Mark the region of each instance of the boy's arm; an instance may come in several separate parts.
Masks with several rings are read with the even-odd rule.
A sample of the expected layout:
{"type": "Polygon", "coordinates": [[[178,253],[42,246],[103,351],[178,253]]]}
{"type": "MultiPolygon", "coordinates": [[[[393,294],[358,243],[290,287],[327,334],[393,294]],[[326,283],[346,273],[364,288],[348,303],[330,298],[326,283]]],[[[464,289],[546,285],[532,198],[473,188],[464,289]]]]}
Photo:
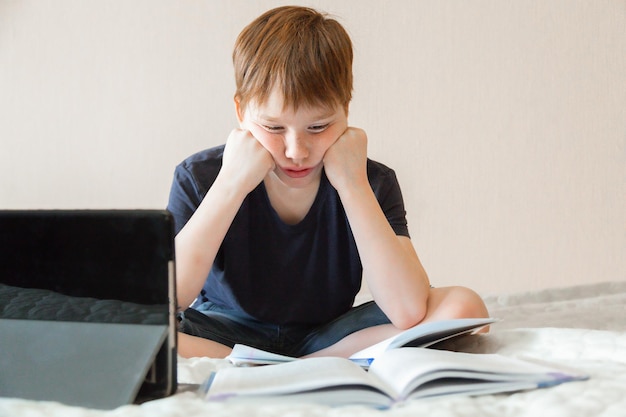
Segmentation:
{"type": "Polygon", "coordinates": [[[419,323],[426,313],[429,290],[429,281],[409,238],[396,235],[387,220],[369,183],[367,176],[367,138],[364,131],[354,128],[349,128],[327,152],[324,161],[326,175],[339,194],[356,241],[363,268],[363,275],[375,300],[396,327],[404,329],[419,323]]]}
{"type": "Polygon", "coordinates": [[[212,266],[216,255],[228,230],[245,197],[257,186],[274,166],[273,158],[248,131],[235,129],[228,138],[220,171],[215,181],[194,213],[175,238],[176,257],[177,295],[179,308],[186,309],[199,294],[212,266]]]}

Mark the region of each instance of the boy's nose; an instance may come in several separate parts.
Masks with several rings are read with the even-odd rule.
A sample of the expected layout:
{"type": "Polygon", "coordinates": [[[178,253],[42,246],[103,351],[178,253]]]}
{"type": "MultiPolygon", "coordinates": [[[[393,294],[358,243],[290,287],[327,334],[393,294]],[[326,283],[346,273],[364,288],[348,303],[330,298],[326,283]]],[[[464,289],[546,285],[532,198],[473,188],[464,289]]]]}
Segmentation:
{"type": "Polygon", "coordinates": [[[289,159],[296,161],[301,161],[305,159],[308,155],[308,148],[304,140],[296,134],[290,134],[285,137],[285,156],[289,159]]]}

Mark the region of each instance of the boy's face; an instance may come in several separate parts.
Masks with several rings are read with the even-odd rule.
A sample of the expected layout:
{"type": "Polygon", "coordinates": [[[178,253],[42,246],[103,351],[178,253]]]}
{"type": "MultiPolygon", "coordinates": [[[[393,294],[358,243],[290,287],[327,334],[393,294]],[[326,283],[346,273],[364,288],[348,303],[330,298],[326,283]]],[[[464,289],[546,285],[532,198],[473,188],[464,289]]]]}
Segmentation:
{"type": "Polygon", "coordinates": [[[320,178],[323,165],[323,158],[326,152],[347,128],[348,124],[346,112],[342,105],[338,105],[331,109],[323,107],[310,107],[300,106],[296,112],[291,108],[283,109],[283,94],[275,88],[264,105],[258,106],[253,100],[247,107],[243,114],[237,102],[237,113],[242,128],[247,130],[271,153],[276,165],[274,173],[281,182],[290,187],[300,188],[305,187],[320,178]]]}

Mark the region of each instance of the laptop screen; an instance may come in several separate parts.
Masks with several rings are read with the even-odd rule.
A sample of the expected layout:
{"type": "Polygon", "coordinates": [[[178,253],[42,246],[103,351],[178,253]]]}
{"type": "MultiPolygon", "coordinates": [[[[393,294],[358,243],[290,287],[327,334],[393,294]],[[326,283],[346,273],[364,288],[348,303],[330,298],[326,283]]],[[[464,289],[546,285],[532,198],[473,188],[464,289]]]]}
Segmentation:
{"type": "Polygon", "coordinates": [[[170,290],[168,277],[172,272],[174,255],[172,223],[168,212],[145,210],[54,210],[50,211],[0,211],[0,302],[2,318],[107,322],[168,324],[170,290]]]}

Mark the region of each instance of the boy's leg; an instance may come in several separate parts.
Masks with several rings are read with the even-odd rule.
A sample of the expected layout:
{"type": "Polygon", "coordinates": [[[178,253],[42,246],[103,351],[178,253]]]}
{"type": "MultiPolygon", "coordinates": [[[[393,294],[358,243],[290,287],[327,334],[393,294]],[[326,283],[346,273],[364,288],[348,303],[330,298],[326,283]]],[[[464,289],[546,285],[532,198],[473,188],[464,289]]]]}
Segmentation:
{"type": "Polygon", "coordinates": [[[224,358],[231,353],[232,348],[211,340],[196,336],[193,336],[179,331],[178,333],[177,348],[178,354],[185,358],[198,357],[224,358]]]}
{"type": "MultiPolygon", "coordinates": [[[[177,351],[179,355],[186,358],[197,357],[205,357],[222,358],[228,355],[232,350],[228,339],[220,337],[226,328],[230,327],[231,323],[226,317],[217,317],[211,320],[201,313],[191,309],[188,309],[178,314],[178,318],[177,351]]],[[[231,325],[235,327],[236,323],[231,325]]]]}
{"type": "MultiPolygon", "coordinates": [[[[331,347],[335,346],[347,337],[364,329],[391,326],[388,318],[374,302],[371,301],[352,308],[346,313],[326,324],[309,330],[304,338],[294,345],[294,351],[292,356],[325,356],[349,356],[349,354],[343,354],[331,347]]],[[[296,338],[292,338],[295,343],[296,338]]]]}
{"type": "Polygon", "coordinates": [[[238,342],[270,351],[276,348],[275,342],[276,326],[258,322],[234,312],[226,311],[220,311],[216,308],[211,308],[203,313],[191,308],[189,308],[178,314],[178,353],[184,357],[205,357],[222,358],[231,353],[233,346],[238,342]]]}
{"type": "MultiPolygon", "coordinates": [[[[480,295],[465,287],[444,287],[442,288],[431,288],[428,303],[426,315],[420,323],[432,321],[459,318],[481,318],[490,316],[480,295]]],[[[403,331],[389,323],[365,328],[348,335],[336,343],[307,356],[336,356],[347,357],[358,351],[399,333],[403,331]]],[[[488,331],[487,327],[481,331],[488,331]]]]}

